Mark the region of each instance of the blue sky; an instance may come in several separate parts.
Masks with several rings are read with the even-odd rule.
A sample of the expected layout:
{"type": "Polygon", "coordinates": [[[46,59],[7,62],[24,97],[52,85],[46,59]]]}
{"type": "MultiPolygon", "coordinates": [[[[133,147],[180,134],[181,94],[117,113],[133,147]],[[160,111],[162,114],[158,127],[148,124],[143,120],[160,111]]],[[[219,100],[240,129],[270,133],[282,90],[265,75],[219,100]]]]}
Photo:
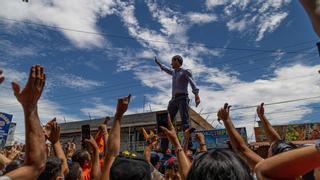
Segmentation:
{"type": "MultiPolygon", "coordinates": [[[[161,62],[169,66],[172,55],[179,54],[184,57],[184,67],[192,69],[196,82],[200,88],[201,106],[195,109],[192,93],[191,107],[202,114],[214,127],[223,128],[216,121],[216,111],[227,101],[236,108],[257,105],[261,102],[269,103],[316,96],[319,96],[319,59],[315,45],[317,38],[304,11],[297,1],[285,0],[254,1],[246,0],[223,1],[219,0],[165,1],[142,0],[132,1],[123,1],[97,0],[93,1],[79,0],[31,0],[28,4],[21,1],[4,0],[0,8],[0,68],[4,70],[7,80],[1,87],[0,108],[2,112],[14,114],[14,121],[18,123],[17,138],[22,138],[24,131],[22,111],[11,92],[10,83],[13,79],[24,85],[30,65],[40,64],[46,67],[47,79],[46,89],[39,105],[41,119],[43,123],[56,116],[59,122],[88,119],[88,113],[93,119],[114,114],[116,98],[130,93],[134,96],[128,113],[143,112],[143,104],[145,100],[145,111],[165,109],[170,97],[171,79],[153,63],[154,56],[158,56],[161,62]]],[[[302,101],[266,106],[271,123],[278,124],[312,122],[318,122],[320,97],[302,101]]],[[[251,137],[255,111],[254,107],[231,112],[236,126],[246,126],[251,137]]]]}

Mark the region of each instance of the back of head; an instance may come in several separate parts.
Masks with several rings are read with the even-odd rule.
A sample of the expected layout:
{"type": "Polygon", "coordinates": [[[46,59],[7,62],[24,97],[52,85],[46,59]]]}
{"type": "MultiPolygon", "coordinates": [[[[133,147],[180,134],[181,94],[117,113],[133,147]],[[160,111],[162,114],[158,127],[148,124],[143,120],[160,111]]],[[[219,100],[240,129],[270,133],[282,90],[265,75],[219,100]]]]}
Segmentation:
{"type": "Polygon", "coordinates": [[[296,145],[290,142],[287,142],[283,140],[279,140],[272,144],[270,148],[271,148],[272,154],[272,155],[276,155],[281,153],[284,152],[298,148],[297,147],[296,145]]]}
{"type": "Polygon", "coordinates": [[[220,180],[226,180],[230,179],[235,180],[252,180],[253,178],[251,174],[250,170],[246,163],[235,153],[229,150],[219,149],[215,149],[199,155],[194,159],[192,166],[187,177],[188,180],[194,180],[192,179],[203,180],[209,180],[213,179],[220,180]]]}
{"type": "Polygon", "coordinates": [[[88,151],[84,151],[78,150],[80,151],[76,151],[76,152],[72,157],[72,161],[74,162],[78,162],[82,168],[84,167],[86,163],[90,162],[90,155],[88,151]]]}
{"type": "Polygon", "coordinates": [[[69,166],[69,171],[65,178],[65,180],[76,180],[81,179],[82,172],[81,169],[80,164],[77,162],[72,162],[69,166]]]}
{"type": "Polygon", "coordinates": [[[48,157],[46,164],[45,170],[42,172],[38,178],[38,180],[45,180],[56,179],[61,174],[61,170],[62,160],[56,157],[48,157]]]}
{"type": "Polygon", "coordinates": [[[142,159],[134,159],[126,157],[118,156],[114,162],[111,168],[110,173],[110,179],[113,180],[150,180],[151,178],[151,171],[150,166],[148,162],[142,159]]]}
{"type": "Polygon", "coordinates": [[[8,173],[22,166],[23,166],[23,161],[18,159],[16,160],[11,161],[9,164],[7,164],[4,170],[4,174],[8,173]]]}

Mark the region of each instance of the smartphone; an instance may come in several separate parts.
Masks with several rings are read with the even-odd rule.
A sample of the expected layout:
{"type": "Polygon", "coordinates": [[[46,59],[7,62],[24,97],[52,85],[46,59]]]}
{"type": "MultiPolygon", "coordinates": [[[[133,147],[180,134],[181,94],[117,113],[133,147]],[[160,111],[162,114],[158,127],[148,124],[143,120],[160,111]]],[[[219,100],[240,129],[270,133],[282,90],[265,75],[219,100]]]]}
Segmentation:
{"type": "Polygon", "coordinates": [[[91,136],[90,129],[90,125],[88,124],[84,125],[82,125],[81,128],[82,132],[81,130],[82,134],[82,148],[84,149],[88,149],[88,146],[86,142],[85,144],[85,139],[90,139],[90,134],[91,136]]]}
{"type": "Polygon", "coordinates": [[[166,113],[162,113],[164,114],[157,114],[157,119],[156,117],[157,123],[157,130],[158,134],[162,134],[162,129],[159,127],[162,126],[168,128],[168,114],[166,113]]]}

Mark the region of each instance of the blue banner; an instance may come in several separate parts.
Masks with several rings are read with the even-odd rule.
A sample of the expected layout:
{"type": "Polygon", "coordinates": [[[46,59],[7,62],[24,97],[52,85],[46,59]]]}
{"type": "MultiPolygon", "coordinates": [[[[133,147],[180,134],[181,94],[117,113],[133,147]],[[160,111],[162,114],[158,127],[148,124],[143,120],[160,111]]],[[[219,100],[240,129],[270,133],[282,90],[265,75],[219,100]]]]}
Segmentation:
{"type": "MultiPolygon", "coordinates": [[[[203,133],[205,138],[206,143],[206,147],[209,149],[216,148],[228,148],[228,144],[225,142],[229,141],[229,137],[227,133],[226,129],[217,129],[213,130],[209,130],[199,131],[195,131],[198,132],[203,133]]],[[[246,142],[247,140],[247,135],[245,126],[240,128],[236,128],[236,129],[244,139],[246,142]]],[[[193,148],[197,148],[199,147],[199,143],[196,140],[194,135],[192,136],[193,148]]]]}
{"type": "Polygon", "coordinates": [[[6,143],[6,138],[7,140],[8,133],[10,126],[13,116],[9,114],[4,113],[0,113],[0,147],[4,147],[6,143]]]}

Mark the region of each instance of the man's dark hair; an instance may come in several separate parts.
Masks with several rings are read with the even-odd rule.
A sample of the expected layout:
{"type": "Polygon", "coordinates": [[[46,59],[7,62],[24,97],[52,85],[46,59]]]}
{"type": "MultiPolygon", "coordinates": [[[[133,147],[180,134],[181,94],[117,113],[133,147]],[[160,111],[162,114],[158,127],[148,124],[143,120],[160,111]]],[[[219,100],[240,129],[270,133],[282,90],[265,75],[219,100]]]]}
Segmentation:
{"type": "Polygon", "coordinates": [[[175,60],[177,60],[182,66],[183,62],[183,59],[180,55],[176,55],[171,58],[175,60]]]}
{"type": "Polygon", "coordinates": [[[89,155],[88,151],[84,151],[78,150],[72,157],[72,161],[74,162],[78,162],[82,168],[84,166],[86,161],[90,161],[90,153],[89,155]]]}
{"type": "Polygon", "coordinates": [[[81,177],[81,173],[82,173],[80,168],[81,168],[79,163],[77,162],[72,162],[69,166],[69,171],[65,178],[65,180],[75,180],[79,179],[80,175],[81,177]]]}
{"type": "Polygon", "coordinates": [[[19,159],[11,161],[9,164],[7,164],[4,170],[4,174],[8,173],[22,166],[23,166],[23,161],[19,159]]]}
{"type": "Polygon", "coordinates": [[[297,148],[298,147],[294,144],[290,142],[286,142],[285,140],[281,140],[277,141],[271,145],[271,147],[272,155],[276,155],[286,151],[292,150],[297,148]]]}
{"type": "Polygon", "coordinates": [[[187,180],[191,180],[195,179],[202,180],[209,180],[213,179],[220,180],[226,180],[230,179],[235,180],[253,180],[250,170],[248,166],[238,155],[233,152],[229,150],[223,149],[214,149],[199,155],[193,160],[192,166],[187,177],[187,180]]]}
{"type": "Polygon", "coordinates": [[[56,157],[48,157],[46,164],[45,169],[40,175],[38,178],[38,180],[43,180],[56,179],[61,174],[61,170],[62,160],[56,157]]]}
{"type": "Polygon", "coordinates": [[[149,163],[143,159],[139,159],[135,158],[136,159],[126,157],[118,156],[115,160],[111,168],[110,173],[110,179],[113,180],[151,180],[151,169],[149,163]]]}

